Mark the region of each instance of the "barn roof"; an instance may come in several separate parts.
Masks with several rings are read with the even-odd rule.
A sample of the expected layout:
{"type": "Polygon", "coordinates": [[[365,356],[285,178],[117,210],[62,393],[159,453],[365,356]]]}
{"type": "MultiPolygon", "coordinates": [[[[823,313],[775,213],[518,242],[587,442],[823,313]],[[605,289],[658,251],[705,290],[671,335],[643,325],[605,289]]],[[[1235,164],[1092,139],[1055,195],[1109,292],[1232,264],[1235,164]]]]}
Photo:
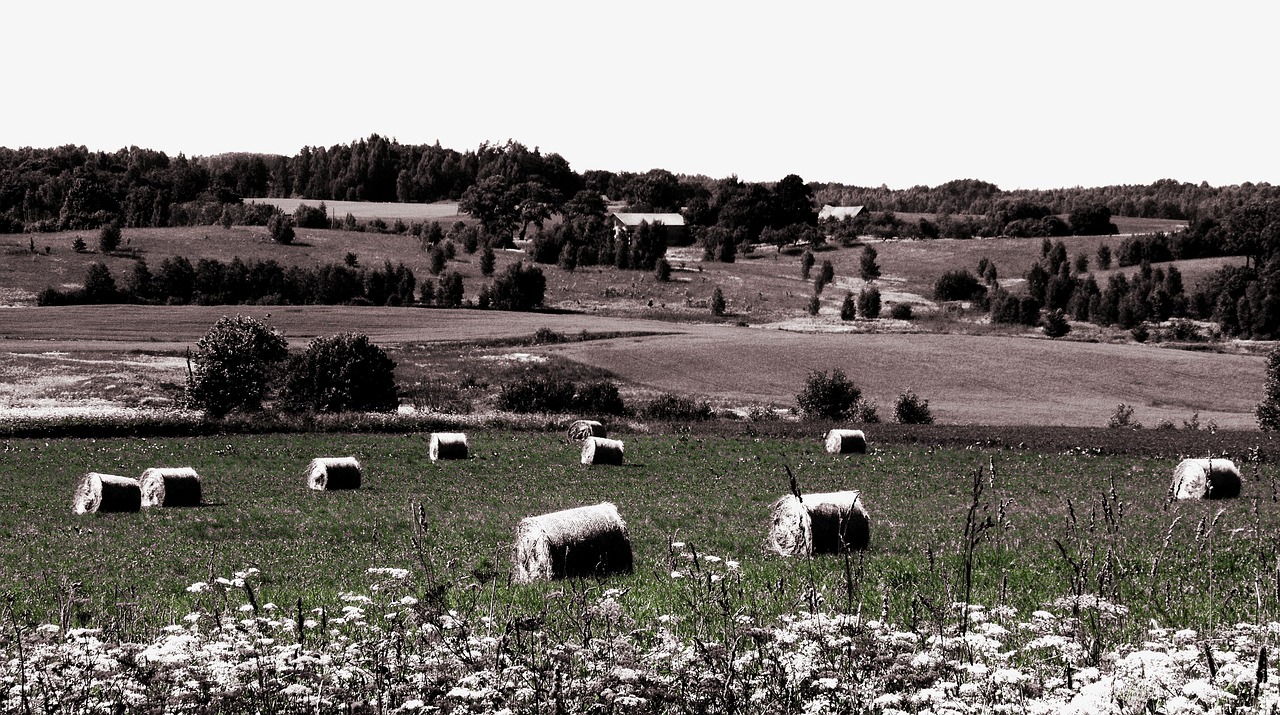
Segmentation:
{"type": "Polygon", "coordinates": [[[820,211],[819,216],[819,220],[828,218],[841,219],[847,217],[855,217],[863,210],[863,206],[838,206],[824,205],[820,211]]]}
{"type": "Polygon", "coordinates": [[[666,226],[685,226],[684,217],[678,213],[627,213],[615,212],[611,214],[625,226],[632,227],[638,226],[642,221],[650,224],[661,223],[666,226]]]}

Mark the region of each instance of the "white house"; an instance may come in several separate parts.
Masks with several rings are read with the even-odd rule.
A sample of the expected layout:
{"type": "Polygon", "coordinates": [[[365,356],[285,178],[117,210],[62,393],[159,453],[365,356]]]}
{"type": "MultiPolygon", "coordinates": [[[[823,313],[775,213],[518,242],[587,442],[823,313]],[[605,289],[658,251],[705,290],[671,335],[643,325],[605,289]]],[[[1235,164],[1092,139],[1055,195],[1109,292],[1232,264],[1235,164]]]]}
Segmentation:
{"type": "Polygon", "coordinates": [[[614,212],[610,214],[616,237],[624,232],[631,232],[642,223],[646,222],[651,225],[660,224],[666,227],[669,239],[684,234],[686,226],[683,216],[678,213],[658,213],[654,212],[640,213],[630,213],[614,212]]]}

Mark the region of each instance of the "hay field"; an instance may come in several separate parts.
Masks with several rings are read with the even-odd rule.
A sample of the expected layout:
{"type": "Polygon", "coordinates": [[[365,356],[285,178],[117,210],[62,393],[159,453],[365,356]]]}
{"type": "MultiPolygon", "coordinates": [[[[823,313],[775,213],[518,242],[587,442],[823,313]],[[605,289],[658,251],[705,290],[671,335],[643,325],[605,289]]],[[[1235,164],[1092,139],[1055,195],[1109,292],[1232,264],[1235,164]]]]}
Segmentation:
{"type": "MultiPolygon", "coordinates": [[[[13,593],[19,622],[59,622],[134,634],[172,623],[205,602],[186,587],[252,567],[263,570],[257,602],[309,609],[367,583],[366,568],[410,568],[419,597],[432,584],[413,545],[411,505],[421,505],[426,525],[423,557],[432,562],[452,607],[546,617],[553,591],[626,587],[639,617],[684,611],[684,592],[671,586],[669,541],[687,541],[701,554],[740,561],[746,592],[772,594],[751,607],[762,622],[803,602],[803,590],[813,582],[835,603],[845,601],[844,560],[824,557],[801,569],[766,552],[769,504],[789,490],[784,466],[791,466],[806,493],[859,489],[873,524],[870,551],[855,561],[856,595],[870,614],[887,605],[896,621],[908,620],[917,593],[946,604],[958,571],[955,547],[962,533],[972,471],[993,461],[998,470],[986,499],[1005,504],[999,529],[989,535],[976,568],[974,599],[991,605],[1003,601],[1026,613],[1069,591],[1070,571],[1053,546],[1069,517],[1068,500],[1083,514],[1114,484],[1114,497],[1126,502],[1119,532],[1095,533],[1080,526],[1078,548],[1117,547],[1125,560],[1117,600],[1135,609],[1134,627],[1144,629],[1149,614],[1192,627],[1215,620],[1252,620],[1258,604],[1251,598],[1212,599],[1236,583],[1252,588],[1252,540],[1230,535],[1278,528],[1276,510],[1250,513],[1251,499],[1269,499],[1276,468],[1242,461],[1250,444],[1272,457],[1277,445],[1263,435],[1184,434],[1173,451],[1229,451],[1246,474],[1244,498],[1233,503],[1164,503],[1176,453],[1096,455],[1090,431],[1075,432],[1076,448],[1065,454],[1046,453],[1036,443],[1006,450],[883,444],[871,429],[869,455],[834,456],[823,453],[822,428],[810,435],[788,437],[621,434],[628,444],[628,465],[606,469],[577,465],[578,448],[557,434],[471,432],[469,461],[430,463],[426,435],[268,435],[165,439],[17,439],[0,442],[0,503],[0,591],[13,593]],[[509,586],[509,555],[516,524],[526,516],[608,500],[616,503],[631,532],[637,573],[618,582],[509,586]],[[91,469],[133,476],[152,466],[191,466],[203,475],[203,507],[149,509],[137,514],[75,516],[70,510],[74,484],[91,469]],[[318,492],[306,488],[302,471],[315,456],[349,456],[360,459],[365,479],[356,492],[318,492]],[[1193,534],[1206,515],[1221,538],[1209,555],[1193,534]]],[[[1275,618],[1274,589],[1267,586],[1260,607],[1275,618]]],[[[999,432],[1008,445],[1031,438],[999,432]]]]}
{"type": "Polygon", "coordinates": [[[995,336],[915,334],[903,335],[876,334],[856,335],[798,334],[783,331],[709,326],[691,333],[618,339],[540,348],[544,352],[610,370],[621,379],[683,394],[703,394],[738,404],[759,402],[791,407],[808,371],[840,368],[863,389],[865,395],[878,401],[882,418],[891,416],[894,399],[909,387],[928,401],[937,421],[953,424],[1104,426],[1118,403],[1134,405],[1136,419],[1152,427],[1164,418],[1179,424],[1196,412],[1226,428],[1253,429],[1253,407],[1262,393],[1265,367],[1262,357],[1192,352],[1136,344],[1118,345],[995,336]]]}

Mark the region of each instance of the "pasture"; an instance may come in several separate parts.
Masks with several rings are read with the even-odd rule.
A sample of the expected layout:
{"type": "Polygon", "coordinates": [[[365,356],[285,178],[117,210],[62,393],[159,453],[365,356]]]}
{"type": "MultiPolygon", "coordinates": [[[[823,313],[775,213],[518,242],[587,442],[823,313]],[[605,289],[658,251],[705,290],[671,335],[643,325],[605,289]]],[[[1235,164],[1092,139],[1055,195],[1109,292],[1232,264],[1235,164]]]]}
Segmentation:
{"type": "Polygon", "coordinates": [[[390,203],[351,201],[327,201],[308,199],[278,198],[247,198],[246,203],[265,204],[275,206],[284,212],[292,214],[300,205],[305,204],[312,207],[318,207],[320,203],[324,203],[329,217],[341,219],[349,213],[358,220],[381,219],[388,221],[399,219],[406,222],[439,220],[447,226],[456,220],[471,222],[469,215],[459,212],[457,202],[446,201],[426,204],[418,203],[390,203]]]}

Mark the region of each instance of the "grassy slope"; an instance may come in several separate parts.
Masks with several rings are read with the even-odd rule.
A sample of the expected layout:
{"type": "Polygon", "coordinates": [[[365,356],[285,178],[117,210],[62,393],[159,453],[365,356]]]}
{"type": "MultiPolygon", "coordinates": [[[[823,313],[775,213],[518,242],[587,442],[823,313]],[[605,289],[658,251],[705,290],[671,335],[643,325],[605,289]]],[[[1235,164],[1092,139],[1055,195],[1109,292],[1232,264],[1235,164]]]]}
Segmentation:
{"type": "MultiPolygon", "coordinates": [[[[554,435],[479,431],[470,435],[472,460],[434,464],[427,460],[425,435],[383,436],[323,435],[130,440],[10,440],[0,443],[0,503],[0,590],[15,593],[19,620],[55,620],[70,583],[80,583],[69,621],[126,628],[167,623],[191,610],[198,598],[184,591],[188,584],[256,565],[267,576],[258,597],[290,608],[299,597],[307,608],[364,582],[363,570],[377,566],[416,568],[418,563],[409,542],[411,503],[424,506],[432,557],[459,599],[490,598],[489,586],[469,587],[497,577],[497,601],[544,609],[543,593],[564,588],[558,584],[506,590],[507,553],[515,525],[525,516],[605,500],[615,501],[629,526],[638,564],[636,575],[613,583],[632,590],[632,601],[660,613],[681,609],[667,573],[667,541],[690,541],[701,553],[741,560],[751,594],[770,594],[756,605],[762,614],[795,608],[809,573],[833,600],[843,593],[842,560],[818,558],[810,571],[764,553],[769,504],[786,490],[785,464],[794,469],[805,492],[859,489],[874,521],[871,551],[858,562],[860,594],[869,612],[879,613],[883,589],[888,589],[893,620],[906,621],[914,610],[907,602],[917,591],[940,604],[955,600],[955,546],[961,532],[972,470],[994,459],[998,472],[990,504],[1008,499],[1001,528],[987,536],[978,573],[976,599],[994,604],[1004,575],[1007,598],[1025,612],[1067,592],[1067,571],[1051,540],[1063,537],[1070,499],[1082,520],[1077,533],[1087,546],[1116,546],[1136,567],[1122,584],[1124,602],[1139,609],[1138,628],[1153,608],[1177,609],[1159,618],[1193,626],[1216,617],[1251,620],[1253,597],[1207,605],[1206,578],[1222,593],[1237,585],[1252,591],[1251,540],[1224,537],[1237,529],[1254,529],[1249,499],[1267,499],[1275,470],[1245,463],[1245,497],[1233,503],[1163,503],[1175,456],[1089,456],[1090,435],[1081,432],[1076,452],[1049,455],[1035,448],[985,452],[969,447],[877,446],[873,429],[871,455],[838,457],[822,454],[820,438],[625,434],[628,464],[619,468],[588,468],[577,464],[577,449],[554,435]],[[190,465],[204,474],[206,506],[192,509],[154,509],[138,514],[73,515],[69,508],[75,482],[86,469],[128,475],[159,465],[190,465]],[[365,468],[364,487],[355,493],[318,493],[304,488],[301,471],[313,456],[358,456],[365,468]],[[1122,529],[1115,537],[1090,533],[1083,521],[1112,481],[1125,505],[1122,529]],[[1216,555],[1192,538],[1198,521],[1225,506],[1227,512],[1211,527],[1223,535],[1216,555]],[[1145,588],[1168,597],[1173,584],[1172,606],[1147,596],[1145,588]],[[1161,571],[1146,577],[1156,553],[1162,554],[1161,571]],[[1216,573],[1205,572],[1205,559],[1217,559],[1216,573]],[[1165,532],[1173,535],[1173,546],[1160,546],[1165,532]]],[[[1183,436],[1176,446],[1197,453],[1219,438],[1203,432],[1183,436]]],[[[1277,528],[1275,510],[1264,510],[1257,525],[1269,532],[1277,528]]],[[[1264,582],[1264,608],[1274,613],[1273,590],[1264,582]]]]}

